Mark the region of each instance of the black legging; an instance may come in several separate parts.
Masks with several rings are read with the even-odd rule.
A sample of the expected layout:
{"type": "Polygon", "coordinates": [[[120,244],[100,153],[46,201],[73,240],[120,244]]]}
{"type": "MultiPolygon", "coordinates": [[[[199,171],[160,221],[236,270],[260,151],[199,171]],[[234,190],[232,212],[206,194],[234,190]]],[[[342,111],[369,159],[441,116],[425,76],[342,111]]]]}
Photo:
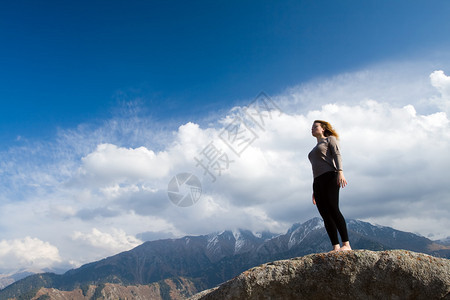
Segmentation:
{"type": "Polygon", "coordinates": [[[341,237],[342,242],[349,242],[346,224],[345,220],[339,209],[339,191],[340,187],[337,183],[337,172],[328,172],[314,178],[313,189],[317,207],[323,219],[325,227],[332,244],[333,245],[339,244],[337,232],[338,230],[341,237]]]}

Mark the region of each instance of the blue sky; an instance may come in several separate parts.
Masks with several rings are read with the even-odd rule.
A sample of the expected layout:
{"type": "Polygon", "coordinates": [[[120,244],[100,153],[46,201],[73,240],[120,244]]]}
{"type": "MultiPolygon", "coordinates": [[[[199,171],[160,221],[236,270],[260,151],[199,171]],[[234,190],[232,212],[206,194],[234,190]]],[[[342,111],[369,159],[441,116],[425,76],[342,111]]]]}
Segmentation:
{"type": "Polygon", "coordinates": [[[61,271],[133,248],[148,239],[182,237],[241,227],[256,232],[266,230],[283,233],[291,224],[319,216],[311,201],[311,168],[306,156],[316,141],[310,134],[312,120],[325,119],[334,124],[340,134],[345,172],[349,185],[341,191],[341,207],[346,218],[358,219],[417,233],[435,240],[450,237],[450,189],[444,172],[450,168],[450,162],[443,153],[450,147],[450,1],[193,1],[188,3],[180,1],[16,1],[0,5],[0,274],[12,273],[22,268],[35,271],[47,269],[61,271]],[[281,112],[268,119],[264,129],[254,127],[254,141],[239,157],[219,138],[223,131],[261,91],[265,91],[281,112]],[[194,206],[183,208],[172,205],[167,194],[168,184],[175,175],[184,172],[194,174],[202,181],[202,196],[194,206]],[[209,145],[215,145],[233,161],[213,183],[194,160],[209,145]]]}
{"type": "Polygon", "coordinates": [[[0,22],[1,62],[0,81],[1,103],[0,127],[3,147],[7,147],[18,136],[51,138],[56,127],[68,128],[93,119],[106,117],[118,102],[138,98],[143,100],[156,120],[197,118],[209,111],[224,109],[253,97],[262,89],[270,94],[276,94],[293,85],[316,78],[356,69],[381,60],[421,54],[440,45],[448,45],[448,39],[444,38],[450,29],[447,17],[450,9],[447,1],[364,1],[280,1],[193,1],[189,2],[151,1],[81,1],[76,4],[63,1],[17,1],[2,4],[0,22]]]}

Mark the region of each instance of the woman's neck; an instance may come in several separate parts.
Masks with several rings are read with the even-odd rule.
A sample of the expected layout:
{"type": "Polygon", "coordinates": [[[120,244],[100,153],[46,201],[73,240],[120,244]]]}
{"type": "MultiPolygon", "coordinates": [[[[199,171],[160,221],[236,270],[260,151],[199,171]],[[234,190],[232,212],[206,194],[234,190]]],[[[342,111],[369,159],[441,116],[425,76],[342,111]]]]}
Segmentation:
{"type": "Polygon", "coordinates": [[[322,140],[326,138],[326,136],[322,135],[320,136],[316,136],[318,144],[321,140],[322,140]]]}

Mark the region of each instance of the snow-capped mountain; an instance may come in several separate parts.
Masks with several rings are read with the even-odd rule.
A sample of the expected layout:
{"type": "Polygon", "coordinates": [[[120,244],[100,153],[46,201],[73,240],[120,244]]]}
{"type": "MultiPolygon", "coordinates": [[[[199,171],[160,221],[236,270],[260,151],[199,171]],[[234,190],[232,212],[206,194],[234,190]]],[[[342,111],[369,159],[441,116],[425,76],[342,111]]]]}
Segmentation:
{"type": "MultiPolygon", "coordinates": [[[[313,253],[329,251],[331,246],[321,218],[314,218],[305,222],[292,225],[285,234],[278,235],[271,233],[255,234],[247,230],[231,230],[200,236],[188,236],[177,239],[167,239],[147,242],[131,250],[83,266],[60,275],[49,273],[30,276],[14,283],[0,291],[0,299],[16,296],[18,292],[38,287],[43,287],[69,290],[82,286],[93,284],[113,283],[126,285],[149,284],[168,279],[184,282],[189,278],[189,285],[200,290],[214,286],[233,277],[247,269],[269,261],[307,255],[313,253]]],[[[382,226],[375,226],[369,223],[357,220],[348,220],[349,236],[354,249],[380,250],[403,249],[449,258],[450,247],[432,241],[424,237],[382,226]]]]}

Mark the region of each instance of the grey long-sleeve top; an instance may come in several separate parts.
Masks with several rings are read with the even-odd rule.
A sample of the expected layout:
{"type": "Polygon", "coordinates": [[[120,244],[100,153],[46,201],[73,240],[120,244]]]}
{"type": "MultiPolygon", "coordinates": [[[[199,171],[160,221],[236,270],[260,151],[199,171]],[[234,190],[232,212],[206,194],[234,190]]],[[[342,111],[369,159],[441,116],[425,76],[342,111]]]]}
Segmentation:
{"type": "Polygon", "coordinates": [[[342,160],[340,152],[338,143],[336,137],[332,136],[328,136],[318,142],[308,155],[308,157],[312,165],[313,174],[314,178],[315,178],[327,172],[332,171],[337,171],[342,170],[342,160]]]}

